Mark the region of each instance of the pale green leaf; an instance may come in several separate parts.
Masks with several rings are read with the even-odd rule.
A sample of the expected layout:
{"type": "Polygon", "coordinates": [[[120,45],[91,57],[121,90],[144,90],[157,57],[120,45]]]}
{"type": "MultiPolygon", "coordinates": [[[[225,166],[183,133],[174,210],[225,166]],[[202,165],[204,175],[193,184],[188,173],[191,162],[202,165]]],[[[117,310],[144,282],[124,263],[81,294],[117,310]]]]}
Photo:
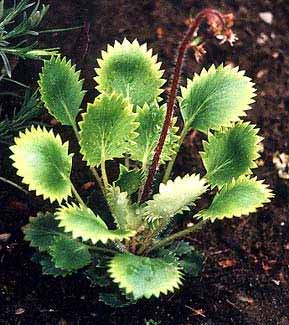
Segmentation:
{"type": "Polygon", "coordinates": [[[13,154],[10,158],[14,161],[13,165],[17,170],[17,175],[23,177],[23,183],[28,184],[30,190],[35,190],[37,195],[43,195],[44,199],[49,198],[51,202],[56,200],[60,202],[71,194],[71,186],[70,177],[72,162],[72,156],[68,154],[68,143],[63,144],[59,135],[55,136],[52,130],[49,131],[45,128],[35,128],[32,126],[31,130],[26,129],[24,133],[20,132],[19,137],[15,137],[15,145],[10,147],[13,154]]]}
{"type": "Polygon", "coordinates": [[[25,235],[24,239],[30,242],[30,246],[34,247],[38,247],[39,251],[47,251],[54,241],[55,237],[58,233],[60,236],[63,232],[58,228],[58,222],[51,213],[48,212],[44,214],[39,212],[36,218],[30,218],[27,225],[23,227],[23,231],[25,235]]]}
{"type": "Polygon", "coordinates": [[[159,193],[154,195],[152,200],[147,201],[147,206],[143,209],[145,209],[145,213],[149,222],[157,220],[162,219],[169,221],[173,216],[185,210],[189,210],[189,206],[195,205],[194,203],[207,189],[206,180],[200,179],[199,175],[194,174],[192,175],[186,175],[182,178],[178,176],[174,181],[170,180],[165,184],[162,183],[160,184],[159,193]]]}
{"type": "Polygon", "coordinates": [[[138,210],[133,207],[130,203],[127,192],[121,192],[119,187],[109,187],[106,197],[112,214],[119,229],[129,229],[136,230],[140,225],[142,221],[142,216],[138,213],[138,210]]]}
{"type": "Polygon", "coordinates": [[[213,134],[209,133],[208,142],[203,142],[204,147],[204,151],[201,155],[203,160],[204,165],[207,171],[206,177],[211,185],[220,187],[227,183],[231,182],[233,178],[237,178],[242,175],[251,173],[251,169],[257,167],[256,163],[254,162],[259,156],[258,152],[259,148],[259,144],[262,138],[257,135],[258,129],[254,129],[254,126],[244,122],[235,124],[234,126],[217,131],[213,134]]]}
{"type": "MultiPolygon", "coordinates": [[[[138,136],[135,140],[135,144],[130,148],[129,152],[131,155],[131,159],[141,161],[143,165],[144,170],[148,164],[149,165],[152,159],[154,154],[154,150],[158,143],[162,129],[166,113],[166,105],[160,106],[155,102],[150,105],[145,104],[143,108],[137,107],[137,121],[139,122],[139,126],[137,130],[138,136]]],[[[176,135],[178,128],[174,126],[176,121],[177,120],[173,119],[172,126],[169,131],[161,156],[161,162],[163,163],[171,159],[175,152],[178,146],[179,137],[176,135]]]]}
{"type": "Polygon", "coordinates": [[[87,112],[83,114],[83,120],[80,124],[80,139],[81,152],[90,166],[98,166],[102,160],[109,160],[115,158],[121,158],[124,153],[127,152],[129,147],[133,144],[133,140],[137,135],[135,131],[139,124],[135,122],[136,114],[132,112],[132,106],[120,96],[113,94],[109,96],[105,95],[97,97],[94,103],[88,105],[87,112]]]}
{"type": "Polygon", "coordinates": [[[120,171],[118,179],[114,182],[114,185],[119,187],[122,193],[123,192],[127,192],[128,196],[136,192],[144,182],[145,180],[145,175],[143,171],[138,169],[136,169],[128,170],[125,166],[120,164],[120,171]]]}
{"type": "Polygon", "coordinates": [[[53,245],[51,245],[49,249],[49,253],[52,257],[52,260],[56,268],[59,268],[64,270],[71,271],[77,270],[86,266],[91,263],[91,257],[87,246],[75,240],[70,239],[66,236],[57,236],[54,241],[53,245]]]}
{"type": "Polygon", "coordinates": [[[97,75],[95,79],[98,85],[97,88],[100,92],[110,94],[114,92],[121,94],[124,98],[128,98],[133,105],[143,106],[145,102],[149,103],[153,102],[163,92],[162,85],[166,82],[161,78],[164,72],[160,70],[161,63],[157,63],[157,56],[152,56],[152,50],[147,51],[147,47],[146,44],[140,45],[136,39],[131,43],[126,39],[121,43],[116,41],[113,47],[108,45],[107,51],[102,51],[102,59],[98,59],[99,68],[96,69],[97,75]]]}
{"type": "Polygon", "coordinates": [[[112,258],[109,264],[109,273],[114,282],[118,284],[120,288],[125,290],[126,294],[132,294],[136,300],[137,299],[144,297],[148,299],[153,296],[158,297],[162,293],[167,295],[169,291],[173,292],[176,288],[177,290],[181,284],[182,274],[177,264],[173,263],[169,263],[159,258],[152,258],[127,254],[118,254],[112,258]]]}
{"type": "Polygon", "coordinates": [[[242,176],[238,179],[233,181],[229,184],[227,184],[217,193],[208,209],[202,211],[196,216],[205,220],[215,221],[217,219],[239,217],[247,215],[254,212],[266,203],[268,203],[273,196],[272,192],[267,185],[263,184],[263,181],[257,181],[256,178],[250,178],[242,176]]]}
{"type": "Polygon", "coordinates": [[[63,58],[52,56],[49,61],[44,61],[44,65],[41,73],[39,82],[41,98],[49,112],[53,116],[64,125],[74,125],[85,93],[82,89],[83,81],[79,80],[80,72],[76,70],[75,66],[72,66],[71,61],[67,61],[66,58],[63,58]]]}
{"type": "Polygon", "coordinates": [[[182,95],[180,99],[181,110],[185,123],[186,129],[193,128],[203,132],[207,133],[209,129],[218,129],[222,126],[229,126],[231,122],[235,122],[242,116],[246,115],[245,110],[250,109],[249,105],[254,102],[255,90],[254,85],[249,78],[244,76],[244,71],[238,71],[238,68],[233,68],[229,66],[220,65],[217,69],[213,64],[207,72],[204,68],[200,75],[195,74],[193,81],[187,80],[187,87],[182,87],[181,90],[182,95]]]}
{"type": "Polygon", "coordinates": [[[109,240],[120,240],[127,239],[135,234],[135,231],[128,231],[119,229],[115,230],[109,230],[106,224],[100,217],[95,215],[90,209],[85,207],[73,204],[66,206],[68,207],[63,206],[57,210],[56,215],[56,219],[60,221],[59,227],[64,227],[65,232],[71,232],[74,239],[80,238],[84,241],[91,240],[93,244],[95,244],[100,241],[100,242],[105,243],[109,240]]]}

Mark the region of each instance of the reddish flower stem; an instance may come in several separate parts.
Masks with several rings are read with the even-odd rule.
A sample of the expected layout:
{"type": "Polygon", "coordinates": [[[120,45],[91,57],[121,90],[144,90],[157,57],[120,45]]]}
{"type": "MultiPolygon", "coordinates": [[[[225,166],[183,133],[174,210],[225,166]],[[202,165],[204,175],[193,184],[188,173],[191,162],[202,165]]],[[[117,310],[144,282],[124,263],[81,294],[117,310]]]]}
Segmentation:
{"type": "Polygon", "coordinates": [[[171,122],[174,111],[174,107],[182,68],[184,57],[187,49],[195,33],[198,29],[203,19],[215,16],[220,22],[222,26],[224,26],[224,22],[222,14],[218,11],[213,9],[208,8],[203,10],[196,16],[191,25],[188,29],[179,47],[177,57],[174,73],[169,96],[167,104],[167,110],[165,119],[159,140],[159,141],[155,149],[154,156],[151,165],[149,169],[148,176],[141,197],[141,202],[143,202],[149,197],[155,176],[159,166],[159,161],[169,129],[171,125],[171,122]]]}

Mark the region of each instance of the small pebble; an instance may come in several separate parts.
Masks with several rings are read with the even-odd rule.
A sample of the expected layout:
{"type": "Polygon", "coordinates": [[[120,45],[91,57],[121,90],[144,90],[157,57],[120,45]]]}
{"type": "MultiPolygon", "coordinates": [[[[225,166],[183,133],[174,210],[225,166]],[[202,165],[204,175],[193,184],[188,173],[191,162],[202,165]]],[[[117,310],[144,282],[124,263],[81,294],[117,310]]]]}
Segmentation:
{"type": "Polygon", "coordinates": [[[272,24],[273,20],[273,14],[270,12],[261,12],[260,11],[259,16],[264,22],[268,24],[272,24]]]}
{"type": "Polygon", "coordinates": [[[258,35],[256,42],[258,43],[256,44],[263,45],[269,40],[269,38],[265,33],[261,33],[259,37],[258,35]]]}
{"type": "Polygon", "coordinates": [[[280,281],[278,280],[272,279],[272,282],[276,284],[278,287],[280,285],[280,281]]]}
{"type": "Polygon", "coordinates": [[[261,79],[263,77],[267,75],[268,71],[267,69],[262,69],[258,71],[257,76],[256,74],[257,79],[261,79]]]}
{"type": "Polygon", "coordinates": [[[20,315],[24,313],[25,313],[25,309],[23,308],[17,308],[15,311],[15,315],[20,315]]]}
{"type": "Polygon", "coordinates": [[[1,242],[5,242],[8,241],[11,236],[11,233],[4,233],[0,234],[0,240],[1,242]]]}

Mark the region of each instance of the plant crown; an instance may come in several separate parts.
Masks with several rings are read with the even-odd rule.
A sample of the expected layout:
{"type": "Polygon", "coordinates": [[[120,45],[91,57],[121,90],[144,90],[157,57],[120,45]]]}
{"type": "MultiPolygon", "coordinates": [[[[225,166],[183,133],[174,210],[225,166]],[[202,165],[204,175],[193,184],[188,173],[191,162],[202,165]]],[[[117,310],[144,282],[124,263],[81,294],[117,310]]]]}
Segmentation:
{"type": "Polygon", "coordinates": [[[254,85],[244,72],[230,66],[212,66],[187,80],[178,99],[183,125],[181,129],[176,125],[176,118],[172,119],[160,160],[163,170],[175,159],[185,135],[193,128],[206,136],[201,154],[206,174],[189,174],[169,179],[166,172],[162,181],[159,176],[155,181],[155,193],[142,202],[141,194],[163,125],[166,112],[161,96],[165,82],[161,65],[146,45],[124,39],[103,51],[96,70],[96,83],[100,95],[81,114],[79,124],[77,120],[84,95],[83,82],[75,66],[67,58],[53,57],[44,63],[39,83],[42,100],[51,115],[64,125],[72,127],[80,146],[80,153],[96,179],[109,208],[106,214],[88,207],[88,198],[81,198],[71,180],[73,156],[70,152],[70,144],[62,141],[60,135],[44,127],[32,127],[20,133],[11,149],[13,164],[29,189],[59,205],[55,213],[40,213],[24,227],[25,237],[38,252],[33,259],[41,264],[44,273],[56,276],[65,276],[81,269],[96,284],[102,287],[117,287],[121,290],[112,295],[111,291],[101,293],[101,300],[114,305],[124,305],[140,299],[169,293],[180,287],[185,276],[197,276],[202,264],[202,255],[186,241],[173,241],[195,230],[204,223],[227,218],[246,216],[270,201],[272,194],[266,185],[252,176],[252,169],[256,167],[261,138],[256,127],[250,123],[241,120],[254,101],[255,91],[254,85]],[[197,224],[175,233],[173,225],[183,213],[197,224]],[[108,160],[115,160],[119,165],[119,177],[112,181],[106,170],[108,160]],[[209,190],[216,195],[205,207],[196,209],[196,201],[209,190]]]}

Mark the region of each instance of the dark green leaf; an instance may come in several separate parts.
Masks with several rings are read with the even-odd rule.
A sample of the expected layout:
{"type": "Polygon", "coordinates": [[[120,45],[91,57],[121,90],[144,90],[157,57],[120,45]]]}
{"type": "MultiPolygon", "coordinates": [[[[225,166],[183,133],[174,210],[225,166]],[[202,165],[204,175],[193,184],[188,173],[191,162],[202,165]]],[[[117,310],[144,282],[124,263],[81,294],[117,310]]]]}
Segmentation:
{"type": "Polygon", "coordinates": [[[231,127],[217,131],[213,135],[209,133],[208,142],[204,142],[204,151],[202,155],[203,162],[207,171],[206,177],[211,185],[220,187],[227,183],[231,182],[233,178],[237,178],[242,175],[251,174],[251,169],[257,167],[257,166],[254,160],[258,158],[259,143],[262,139],[257,134],[258,130],[248,123],[238,123],[231,127]]]}
{"type": "Polygon", "coordinates": [[[39,83],[42,100],[45,104],[46,107],[52,115],[64,125],[75,125],[75,120],[77,116],[85,93],[82,89],[83,81],[79,81],[80,72],[75,70],[75,66],[72,66],[71,61],[67,61],[64,57],[61,61],[61,57],[52,57],[49,61],[45,61],[43,69],[41,74],[39,83]]]}
{"type": "Polygon", "coordinates": [[[145,175],[142,171],[138,169],[128,170],[124,165],[120,165],[120,173],[118,179],[114,182],[115,186],[119,187],[122,193],[123,192],[127,192],[128,196],[136,192],[140,187],[143,183],[145,179],[145,175]]]}
{"type": "Polygon", "coordinates": [[[54,262],[56,268],[58,268],[70,271],[74,271],[84,267],[88,265],[91,261],[91,257],[87,246],[75,240],[71,239],[66,236],[56,236],[53,244],[49,247],[49,253],[52,257],[52,261],[54,262]]]}
{"type": "Polygon", "coordinates": [[[22,229],[25,235],[24,239],[30,242],[30,246],[34,247],[38,247],[39,251],[47,251],[54,241],[55,237],[58,233],[60,236],[63,232],[58,228],[58,222],[51,213],[48,212],[44,214],[39,212],[36,218],[30,218],[28,224],[22,229]]]}

